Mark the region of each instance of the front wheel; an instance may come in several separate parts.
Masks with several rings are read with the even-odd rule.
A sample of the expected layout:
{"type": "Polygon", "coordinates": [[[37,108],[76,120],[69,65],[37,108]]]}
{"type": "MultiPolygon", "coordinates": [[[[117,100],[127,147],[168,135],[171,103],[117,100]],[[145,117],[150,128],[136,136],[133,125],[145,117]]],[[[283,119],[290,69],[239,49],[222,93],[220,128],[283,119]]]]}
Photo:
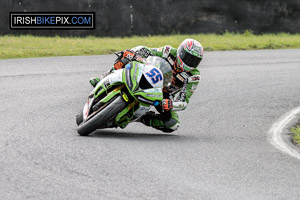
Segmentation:
{"type": "Polygon", "coordinates": [[[113,118],[123,110],[125,109],[127,105],[121,96],[118,96],[116,99],[111,102],[102,110],[93,117],[87,121],[81,124],[80,125],[77,130],[78,134],[82,136],[86,136],[93,132],[95,130],[100,127],[103,127],[107,122],[113,118]]]}
{"type": "Polygon", "coordinates": [[[76,115],[76,124],[79,126],[83,121],[83,112],[82,111],[80,112],[76,115]]]}

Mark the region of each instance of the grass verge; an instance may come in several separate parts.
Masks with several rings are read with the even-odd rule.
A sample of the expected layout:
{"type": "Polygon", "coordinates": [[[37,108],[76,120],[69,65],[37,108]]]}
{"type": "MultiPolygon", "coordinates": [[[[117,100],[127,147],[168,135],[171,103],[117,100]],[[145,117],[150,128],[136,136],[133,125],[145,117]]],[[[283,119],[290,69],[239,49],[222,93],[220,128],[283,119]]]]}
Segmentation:
{"type": "Polygon", "coordinates": [[[176,48],[185,38],[193,38],[201,42],[206,51],[225,50],[240,50],[263,49],[273,49],[296,48],[300,48],[300,34],[286,34],[288,33],[255,35],[248,31],[244,33],[240,34],[227,32],[221,35],[215,34],[174,35],[164,36],[136,36],[119,38],[105,37],[99,37],[89,36],[84,38],[74,37],[41,37],[28,35],[20,36],[0,36],[0,59],[37,57],[58,56],[90,55],[109,54],[117,51],[134,47],[140,45],[144,45],[150,47],[159,47],[168,44],[176,48]]]}
{"type": "Polygon", "coordinates": [[[293,128],[291,129],[294,134],[293,135],[293,140],[296,144],[300,144],[300,125],[299,125],[295,128],[293,128]]]}

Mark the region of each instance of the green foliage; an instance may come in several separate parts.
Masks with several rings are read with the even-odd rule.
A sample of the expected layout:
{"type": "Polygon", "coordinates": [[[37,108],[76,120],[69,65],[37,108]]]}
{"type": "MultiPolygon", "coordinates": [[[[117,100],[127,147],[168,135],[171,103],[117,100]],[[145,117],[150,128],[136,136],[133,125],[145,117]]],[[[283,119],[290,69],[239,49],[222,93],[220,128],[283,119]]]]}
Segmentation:
{"type": "Polygon", "coordinates": [[[300,125],[295,128],[293,128],[291,129],[294,134],[293,135],[293,141],[298,144],[300,144],[300,125]]]}
{"type": "Polygon", "coordinates": [[[231,33],[227,31],[222,34],[199,34],[185,35],[175,34],[171,35],[145,36],[117,37],[101,37],[89,36],[84,38],[76,37],[62,37],[58,36],[52,37],[41,37],[28,35],[18,36],[0,36],[0,59],[15,58],[40,57],[53,56],[91,55],[110,54],[114,52],[134,47],[140,45],[144,45],[150,47],[159,47],[168,44],[176,48],[185,38],[193,38],[200,41],[206,51],[227,50],[239,50],[262,49],[269,49],[300,48],[300,34],[291,34],[285,33],[256,35],[250,30],[248,30],[243,33],[231,33]]]}
{"type": "Polygon", "coordinates": [[[246,30],[243,34],[244,36],[249,37],[254,36],[253,31],[249,30],[246,30]]]}

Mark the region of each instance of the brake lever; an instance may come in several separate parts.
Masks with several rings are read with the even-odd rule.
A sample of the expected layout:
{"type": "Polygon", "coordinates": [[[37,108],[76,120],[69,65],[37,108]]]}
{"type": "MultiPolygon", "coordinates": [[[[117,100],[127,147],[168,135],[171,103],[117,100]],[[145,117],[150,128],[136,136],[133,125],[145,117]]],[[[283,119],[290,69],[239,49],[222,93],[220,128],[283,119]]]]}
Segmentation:
{"type": "Polygon", "coordinates": [[[118,57],[122,56],[123,55],[123,51],[117,51],[119,52],[114,52],[114,54],[118,57]]]}

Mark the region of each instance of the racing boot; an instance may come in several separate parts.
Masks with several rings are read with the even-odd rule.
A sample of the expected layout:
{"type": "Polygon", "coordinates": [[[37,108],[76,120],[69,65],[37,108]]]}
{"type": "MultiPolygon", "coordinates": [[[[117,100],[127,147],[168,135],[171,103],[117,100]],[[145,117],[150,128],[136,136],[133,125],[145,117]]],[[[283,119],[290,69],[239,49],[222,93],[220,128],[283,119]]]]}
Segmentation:
{"type": "Polygon", "coordinates": [[[90,81],[90,84],[94,87],[100,82],[100,78],[98,77],[92,77],[94,78],[90,78],[89,83],[90,81]]]}
{"type": "Polygon", "coordinates": [[[98,77],[89,78],[91,79],[89,81],[93,87],[95,87],[100,81],[102,79],[106,77],[115,70],[113,68],[107,71],[103,74],[102,74],[100,78],[98,77]]]}

